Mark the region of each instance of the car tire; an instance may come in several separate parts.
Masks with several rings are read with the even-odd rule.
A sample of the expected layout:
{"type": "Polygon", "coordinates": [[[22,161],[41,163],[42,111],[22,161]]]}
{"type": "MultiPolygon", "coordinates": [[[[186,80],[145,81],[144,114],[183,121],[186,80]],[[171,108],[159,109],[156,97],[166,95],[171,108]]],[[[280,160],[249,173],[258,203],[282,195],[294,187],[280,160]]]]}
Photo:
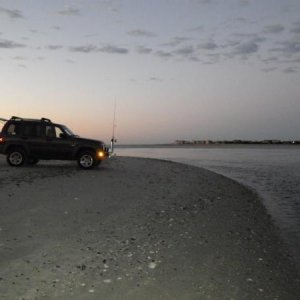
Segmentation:
{"type": "Polygon", "coordinates": [[[19,167],[23,165],[27,160],[27,158],[26,154],[24,150],[20,148],[14,148],[16,149],[11,149],[7,154],[7,162],[10,166],[19,167]]]}
{"type": "Polygon", "coordinates": [[[92,169],[95,165],[95,161],[94,154],[92,152],[88,151],[84,151],[80,153],[77,160],[78,166],[83,169],[92,169]]]}

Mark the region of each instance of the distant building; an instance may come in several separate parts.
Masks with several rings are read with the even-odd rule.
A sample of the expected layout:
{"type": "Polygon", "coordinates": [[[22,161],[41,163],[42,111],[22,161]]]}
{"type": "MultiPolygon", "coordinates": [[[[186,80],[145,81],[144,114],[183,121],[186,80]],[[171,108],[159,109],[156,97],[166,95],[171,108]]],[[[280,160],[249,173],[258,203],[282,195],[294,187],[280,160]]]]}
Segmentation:
{"type": "Polygon", "coordinates": [[[190,141],[182,140],[176,140],[175,143],[179,145],[191,144],[191,142],[190,141]]]}
{"type": "Polygon", "coordinates": [[[263,140],[262,143],[265,144],[279,144],[282,142],[279,140],[263,140]]]}
{"type": "Polygon", "coordinates": [[[234,140],[220,140],[216,141],[208,140],[190,140],[192,141],[186,140],[177,140],[176,139],[175,144],[180,145],[200,145],[219,144],[300,144],[300,140],[290,140],[282,141],[277,139],[261,140],[244,140],[236,139],[234,140]]]}

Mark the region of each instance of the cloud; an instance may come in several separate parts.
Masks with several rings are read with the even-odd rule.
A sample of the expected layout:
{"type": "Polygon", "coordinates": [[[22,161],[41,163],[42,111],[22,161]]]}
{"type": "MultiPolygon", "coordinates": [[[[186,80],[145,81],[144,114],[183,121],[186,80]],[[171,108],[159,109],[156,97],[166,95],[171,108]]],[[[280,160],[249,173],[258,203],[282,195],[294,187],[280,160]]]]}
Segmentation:
{"type": "Polygon", "coordinates": [[[20,13],[22,12],[16,9],[12,10],[6,8],[0,7],[0,13],[6,14],[9,18],[14,19],[20,19],[24,18],[22,13],[20,13]]]}
{"type": "Polygon", "coordinates": [[[59,45],[48,45],[47,44],[46,49],[53,50],[58,50],[63,48],[63,46],[59,45]]]}
{"type": "Polygon", "coordinates": [[[294,63],[299,64],[300,62],[300,57],[296,57],[298,58],[290,59],[284,61],[282,62],[289,63],[294,63]]]}
{"type": "Polygon", "coordinates": [[[256,43],[252,41],[248,41],[250,42],[245,42],[238,45],[234,48],[233,54],[240,55],[249,55],[254,53],[257,52],[259,47],[258,47],[257,43],[256,43]]]}
{"type": "Polygon", "coordinates": [[[70,59],[66,59],[65,62],[70,64],[74,64],[75,62],[75,61],[70,59]]]}
{"type": "Polygon", "coordinates": [[[197,3],[202,4],[209,4],[213,1],[211,0],[196,0],[197,3]]]}
{"type": "Polygon", "coordinates": [[[89,53],[93,52],[97,52],[98,50],[97,46],[93,45],[89,44],[91,45],[88,45],[72,47],[68,48],[70,49],[70,51],[74,52],[89,53]]]}
{"type": "Polygon", "coordinates": [[[195,51],[193,46],[186,46],[175,50],[173,53],[180,55],[186,56],[190,56],[190,55],[194,54],[195,51]]]}
{"type": "Polygon", "coordinates": [[[23,64],[19,64],[18,67],[22,68],[27,69],[27,66],[23,64]]]}
{"type": "Polygon", "coordinates": [[[283,42],[279,43],[283,46],[280,48],[276,48],[270,50],[272,51],[285,53],[283,54],[296,54],[300,53],[300,41],[298,40],[290,40],[288,41],[283,42]]]}
{"type": "Polygon", "coordinates": [[[90,33],[92,34],[87,34],[83,36],[86,38],[88,38],[100,36],[99,35],[98,33],[90,33]]]}
{"type": "Polygon", "coordinates": [[[267,33],[275,34],[280,33],[283,31],[284,31],[285,27],[283,25],[279,24],[275,24],[271,25],[268,25],[264,27],[264,32],[267,33]]]}
{"type": "Polygon", "coordinates": [[[248,6],[249,5],[249,1],[247,0],[239,0],[239,4],[242,6],[248,6]]]}
{"type": "Polygon", "coordinates": [[[159,50],[159,51],[156,52],[156,55],[162,58],[169,58],[173,56],[172,53],[159,50]]]}
{"type": "Polygon", "coordinates": [[[300,22],[296,22],[294,26],[290,31],[293,33],[300,34],[300,22]]]}
{"type": "Polygon", "coordinates": [[[152,49],[150,48],[148,48],[144,46],[138,46],[137,45],[136,50],[139,54],[148,54],[152,52],[152,49]]]}
{"type": "Polygon", "coordinates": [[[247,19],[243,17],[238,17],[233,20],[240,23],[246,23],[247,21],[247,19]]]}
{"type": "Polygon", "coordinates": [[[221,57],[221,54],[217,53],[211,53],[206,55],[205,54],[206,64],[214,64],[219,62],[221,57]]]}
{"type": "Polygon", "coordinates": [[[61,27],[59,26],[52,26],[51,29],[59,31],[61,30],[61,27]]]}
{"type": "Polygon", "coordinates": [[[97,47],[94,45],[88,45],[84,46],[80,46],[74,47],[70,47],[70,49],[72,52],[76,52],[87,53],[95,52],[97,51],[97,47]]]}
{"type": "Polygon", "coordinates": [[[182,43],[190,40],[190,38],[186,37],[175,37],[173,38],[172,38],[170,42],[162,44],[162,46],[166,46],[175,47],[182,43]]]}
{"type": "Polygon", "coordinates": [[[41,61],[45,60],[45,57],[41,56],[39,56],[35,58],[37,59],[35,60],[41,61]]]}
{"type": "Polygon", "coordinates": [[[105,53],[118,54],[125,54],[129,53],[129,50],[126,48],[119,47],[111,45],[107,45],[102,47],[98,47],[95,45],[92,44],[88,45],[73,47],[69,47],[70,51],[74,52],[89,53],[101,52],[105,53]]]}
{"type": "Polygon", "coordinates": [[[199,26],[188,28],[187,31],[192,32],[202,32],[204,28],[204,26],[203,25],[199,25],[199,26]]]}
{"type": "Polygon", "coordinates": [[[287,73],[298,73],[298,71],[296,67],[288,67],[282,70],[284,71],[282,72],[287,73]]]}
{"type": "Polygon", "coordinates": [[[140,29],[135,29],[137,30],[132,30],[128,32],[128,36],[129,35],[137,37],[153,37],[158,36],[155,33],[148,31],[140,29]]]}
{"type": "Polygon", "coordinates": [[[230,53],[224,55],[227,57],[242,56],[243,58],[247,58],[247,56],[248,56],[259,51],[259,47],[261,43],[265,42],[267,40],[266,38],[255,33],[235,33],[234,35],[233,33],[234,39],[225,42],[224,45],[219,46],[220,49],[229,49],[230,53]]]}
{"type": "Polygon", "coordinates": [[[118,54],[125,54],[129,53],[129,50],[126,48],[119,47],[111,45],[108,45],[98,49],[98,51],[107,53],[118,54]]]}
{"type": "Polygon", "coordinates": [[[295,41],[290,41],[286,42],[286,43],[284,47],[284,51],[292,54],[297,53],[299,53],[300,51],[300,41],[299,41],[293,40],[295,41]]]}
{"type": "Polygon", "coordinates": [[[217,44],[211,41],[207,42],[205,42],[198,45],[199,50],[200,49],[209,50],[216,50],[214,49],[218,48],[217,44]]]}
{"type": "Polygon", "coordinates": [[[161,82],[162,80],[160,78],[156,77],[152,76],[154,77],[150,77],[149,80],[149,81],[156,82],[161,82]]]}
{"type": "Polygon", "coordinates": [[[102,1],[97,1],[99,2],[98,4],[102,11],[103,10],[105,9],[114,13],[118,13],[120,10],[122,5],[121,1],[117,0],[116,1],[112,0],[100,0],[102,1]]]}
{"type": "Polygon", "coordinates": [[[17,43],[13,41],[1,39],[0,42],[0,48],[12,49],[15,48],[23,48],[27,46],[24,44],[17,43]]]}
{"type": "Polygon", "coordinates": [[[232,35],[236,37],[241,41],[237,42],[240,43],[244,40],[249,41],[247,42],[260,43],[266,41],[266,38],[258,35],[259,34],[253,33],[236,33],[232,35]]]}
{"type": "Polygon", "coordinates": [[[79,16],[80,14],[80,10],[75,8],[69,7],[63,10],[57,11],[58,14],[64,16],[79,16]]]}
{"type": "Polygon", "coordinates": [[[25,61],[28,59],[26,57],[20,56],[16,56],[12,58],[15,60],[20,61],[25,61]]]}
{"type": "Polygon", "coordinates": [[[30,29],[30,32],[34,34],[42,34],[42,33],[35,29],[30,29]]]}
{"type": "Polygon", "coordinates": [[[270,72],[277,70],[277,68],[275,67],[270,67],[268,68],[263,68],[261,69],[262,71],[267,73],[270,72]]]}
{"type": "Polygon", "coordinates": [[[271,63],[278,62],[278,58],[273,56],[274,57],[268,57],[261,60],[263,62],[267,64],[271,63]]]}

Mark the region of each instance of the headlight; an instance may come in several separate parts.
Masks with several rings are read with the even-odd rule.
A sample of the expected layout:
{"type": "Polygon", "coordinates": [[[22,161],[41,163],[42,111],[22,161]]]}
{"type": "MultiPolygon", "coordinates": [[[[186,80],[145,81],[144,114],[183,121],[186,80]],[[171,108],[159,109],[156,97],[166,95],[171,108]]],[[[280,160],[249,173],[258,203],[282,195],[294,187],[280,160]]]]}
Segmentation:
{"type": "Polygon", "coordinates": [[[105,155],[104,151],[98,151],[98,157],[99,157],[103,158],[105,155]]]}

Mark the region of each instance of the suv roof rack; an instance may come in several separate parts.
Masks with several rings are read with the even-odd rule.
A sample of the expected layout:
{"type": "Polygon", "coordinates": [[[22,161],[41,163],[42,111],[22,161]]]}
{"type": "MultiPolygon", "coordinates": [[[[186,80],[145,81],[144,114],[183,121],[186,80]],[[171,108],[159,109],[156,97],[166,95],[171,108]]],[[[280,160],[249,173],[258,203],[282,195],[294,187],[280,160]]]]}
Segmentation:
{"type": "Polygon", "coordinates": [[[15,116],[13,116],[12,115],[11,120],[23,120],[23,118],[15,116]]]}
{"type": "Polygon", "coordinates": [[[25,119],[21,117],[13,116],[12,116],[10,120],[16,120],[21,121],[25,120],[32,121],[38,121],[52,123],[50,119],[42,117],[41,119],[25,119]]]}
{"type": "Polygon", "coordinates": [[[42,117],[44,118],[41,118],[41,121],[45,122],[52,123],[50,119],[46,118],[42,117]]]}

